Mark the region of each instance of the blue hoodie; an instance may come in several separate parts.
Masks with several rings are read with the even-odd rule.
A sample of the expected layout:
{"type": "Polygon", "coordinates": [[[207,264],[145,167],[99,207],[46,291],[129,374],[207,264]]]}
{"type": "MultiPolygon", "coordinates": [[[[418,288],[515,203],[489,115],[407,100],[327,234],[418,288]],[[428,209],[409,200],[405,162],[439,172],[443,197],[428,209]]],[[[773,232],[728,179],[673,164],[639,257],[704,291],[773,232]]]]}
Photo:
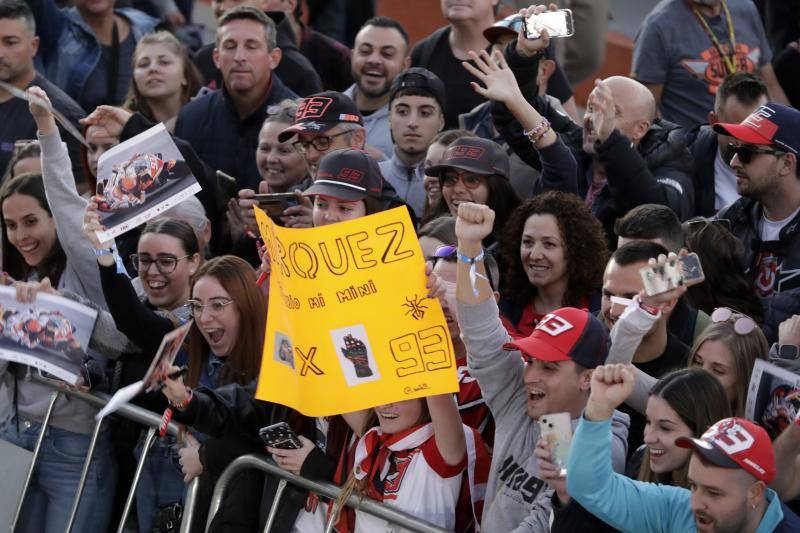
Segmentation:
{"type": "MultiPolygon", "coordinates": [[[[611,444],[611,419],[594,423],[582,417],[572,441],[568,462],[567,492],[591,513],[619,530],[641,533],[650,532],[696,532],[695,518],[690,505],[691,492],[687,489],[632,480],[613,471],[609,452],[611,444]]],[[[782,504],[774,491],[768,488],[765,495],[769,505],[755,533],[800,531],[800,518],[782,504]]]]}

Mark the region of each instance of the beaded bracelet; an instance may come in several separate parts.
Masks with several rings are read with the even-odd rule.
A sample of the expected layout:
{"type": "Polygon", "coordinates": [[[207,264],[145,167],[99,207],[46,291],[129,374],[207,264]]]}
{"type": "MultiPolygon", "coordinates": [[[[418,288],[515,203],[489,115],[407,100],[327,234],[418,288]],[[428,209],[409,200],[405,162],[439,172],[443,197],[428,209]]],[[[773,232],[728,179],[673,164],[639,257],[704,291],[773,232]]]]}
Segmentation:
{"type": "Polygon", "coordinates": [[[525,136],[529,139],[532,144],[537,144],[544,136],[550,128],[551,126],[550,122],[546,118],[542,118],[542,120],[540,123],[530,130],[523,132],[525,136]]]}

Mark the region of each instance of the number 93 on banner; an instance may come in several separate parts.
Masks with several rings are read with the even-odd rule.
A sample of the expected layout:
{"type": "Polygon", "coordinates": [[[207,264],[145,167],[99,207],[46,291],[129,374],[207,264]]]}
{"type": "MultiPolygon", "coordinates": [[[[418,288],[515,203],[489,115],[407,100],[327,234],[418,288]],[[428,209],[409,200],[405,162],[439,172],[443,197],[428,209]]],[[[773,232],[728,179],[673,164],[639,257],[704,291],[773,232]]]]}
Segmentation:
{"type": "Polygon", "coordinates": [[[319,228],[295,229],[276,226],[265,213],[256,207],[256,219],[270,259],[269,307],[257,398],[289,406],[308,416],[327,416],[409,399],[458,391],[455,358],[447,324],[439,300],[427,298],[425,262],[406,208],[400,208],[319,228]]]}

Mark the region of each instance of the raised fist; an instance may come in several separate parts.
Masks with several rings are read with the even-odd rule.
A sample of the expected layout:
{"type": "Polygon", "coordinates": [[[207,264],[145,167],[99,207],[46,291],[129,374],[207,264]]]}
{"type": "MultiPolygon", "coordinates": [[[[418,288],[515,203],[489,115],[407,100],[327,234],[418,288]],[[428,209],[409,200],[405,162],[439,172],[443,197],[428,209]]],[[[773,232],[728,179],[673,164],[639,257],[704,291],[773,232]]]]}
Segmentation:
{"type": "Polygon", "coordinates": [[[482,240],[492,232],[495,215],[494,211],[485,205],[473,203],[461,203],[458,208],[455,230],[460,247],[469,244],[481,244],[482,240]]]}

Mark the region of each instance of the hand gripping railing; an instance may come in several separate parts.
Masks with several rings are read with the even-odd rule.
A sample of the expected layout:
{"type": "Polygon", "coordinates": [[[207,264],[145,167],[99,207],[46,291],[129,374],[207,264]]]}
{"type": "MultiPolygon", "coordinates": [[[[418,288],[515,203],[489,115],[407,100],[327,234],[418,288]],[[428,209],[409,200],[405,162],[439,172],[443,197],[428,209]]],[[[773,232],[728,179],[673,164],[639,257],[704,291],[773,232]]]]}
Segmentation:
{"type": "MultiPolygon", "coordinates": [[[[104,407],[110,398],[107,394],[86,392],[65,386],[62,382],[47,379],[34,374],[31,379],[53,389],[51,400],[42,423],[42,428],[34,448],[32,459],[10,529],[10,533],[14,533],[26,493],[30,483],[44,436],[50,421],[54,406],[61,393],[84,401],[99,408],[104,407]]],[[[126,501],[117,532],[122,533],[133,502],[135,493],[148,453],[155,439],[156,428],[161,424],[161,416],[142,408],[129,404],[123,404],[114,414],[149,427],[144,445],[126,501]]],[[[100,419],[95,424],[86,458],[71,509],[65,533],[71,533],[77,513],[97,441],[104,419],[100,419]]],[[[190,531],[199,480],[196,478],[188,487],[184,505],[184,510],[180,533],[186,533],[190,531]]],[[[179,424],[169,422],[166,433],[178,437],[181,431],[179,424]]]]}
{"type": "MultiPolygon", "coordinates": [[[[309,491],[336,501],[340,494],[341,488],[332,484],[308,479],[283,470],[264,457],[252,454],[238,457],[226,468],[219,478],[214,489],[205,532],[208,533],[215,514],[219,510],[224,494],[235,475],[246,469],[257,469],[280,479],[263,532],[269,533],[273,525],[279,503],[287,483],[291,483],[309,491]]],[[[355,508],[417,533],[444,533],[448,531],[404,512],[370,499],[351,494],[345,505],[355,508]]],[[[328,521],[326,533],[332,529],[332,520],[328,521]]]]}

